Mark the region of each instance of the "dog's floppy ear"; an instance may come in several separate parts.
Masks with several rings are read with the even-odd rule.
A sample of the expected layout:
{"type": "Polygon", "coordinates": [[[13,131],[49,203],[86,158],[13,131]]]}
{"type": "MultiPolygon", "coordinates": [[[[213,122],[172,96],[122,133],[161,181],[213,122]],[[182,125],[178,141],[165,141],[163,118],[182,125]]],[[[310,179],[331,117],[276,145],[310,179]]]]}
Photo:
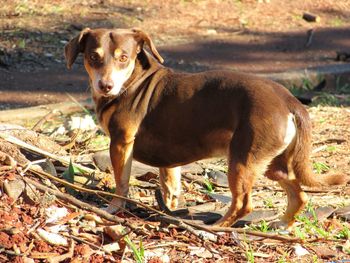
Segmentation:
{"type": "Polygon", "coordinates": [[[137,28],[133,28],[132,30],[135,34],[135,38],[137,42],[139,42],[141,48],[142,48],[144,43],[145,43],[149,46],[150,50],[155,58],[161,63],[165,62],[164,61],[164,60],[160,55],[157,50],[152,40],[149,36],[148,34],[137,28]]]}
{"type": "Polygon", "coordinates": [[[76,59],[79,53],[84,51],[85,44],[84,39],[85,39],[87,34],[90,30],[90,28],[86,28],[82,30],[79,35],[72,39],[66,44],[65,49],[65,56],[67,68],[70,69],[72,65],[76,59]]]}

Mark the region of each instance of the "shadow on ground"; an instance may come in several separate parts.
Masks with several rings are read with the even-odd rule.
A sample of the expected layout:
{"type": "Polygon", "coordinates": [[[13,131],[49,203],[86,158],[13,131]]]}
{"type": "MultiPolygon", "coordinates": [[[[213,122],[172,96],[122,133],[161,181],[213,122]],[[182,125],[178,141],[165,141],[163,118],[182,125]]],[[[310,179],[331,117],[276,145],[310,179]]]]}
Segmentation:
{"type": "MultiPolygon", "coordinates": [[[[284,72],[293,69],[303,69],[323,65],[345,63],[335,61],[337,51],[347,50],[350,45],[350,27],[337,28],[316,29],[309,47],[305,47],[308,40],[306,32],[292,32],[288,33],[245,31],[241,31],[229,37],[196,38],[186,44],[159,46],[160,53],[165,57],[166,65],[182,71],[196,72],[211,69],[228,69],[256,73],[284,72]]],[[[63,32],[35,32],[28,30],[23,30],[13,33],[2,33],[2,37],[6,39],[14,36],[20,39],[27,39],[26,44],[9,51],[2,49],[0,55],[0,109],[13,108],[64,101],[68,99],[66,92],[71,94],[78,99],[84,99],[89,97],[87,81],[87,76],[84,71],[81,57],[71,71],[66,70],[63,54],[63,49],[68,40],[79,33],[79,28],[71,27],[63,32]],[[40,43],[40,48],[30,48],[40,43]]],[[[91,25],[100,22],[98,21],[90,21],[91,25]]],[[[107,22],[107,26],[111,27],[113,25],[107,22]]]]}

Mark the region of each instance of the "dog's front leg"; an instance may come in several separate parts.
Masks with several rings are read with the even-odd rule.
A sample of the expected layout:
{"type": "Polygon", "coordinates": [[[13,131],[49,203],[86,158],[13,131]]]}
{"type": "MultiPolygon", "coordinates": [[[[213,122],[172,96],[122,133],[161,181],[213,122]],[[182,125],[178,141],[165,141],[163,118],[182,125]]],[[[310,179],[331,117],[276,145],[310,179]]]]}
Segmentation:
{"type": "Polygon", "coordinates": [[[172,210],[177,208],[178,204],[178,197],[180,196],[181,192],[181,167],[175,167],[173,168],[160,168],[160,182],[163,193],[163,199],[167,207],[172,210]]]}
{"type": "MultiPolygon", "coordinates": [[[[129,182],[131,170],[132,161],[133,157],[133,150],[134,140],[128,142],[124,140],[120,142],[116,142],[112,140],[110,146],[110,155],[114,174],[115,178],[116,188],[115,194],[126,197],[128,193],[129,189],[129,182]]],[[[119,198],[113,198],[108,207],[106,212],[112,213],[116,212],[125,206],[125,201],[119,198]]]]}

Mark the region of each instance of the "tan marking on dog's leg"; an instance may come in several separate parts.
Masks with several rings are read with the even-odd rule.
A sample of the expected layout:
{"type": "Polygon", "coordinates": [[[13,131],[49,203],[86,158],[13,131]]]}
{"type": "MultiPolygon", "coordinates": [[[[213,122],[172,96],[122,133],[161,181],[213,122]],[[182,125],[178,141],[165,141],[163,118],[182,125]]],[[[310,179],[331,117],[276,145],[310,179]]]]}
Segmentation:
{"type": "Polygon", "coordinates": [[[288,228],[293,226],[291,225],[293,225],[295,221],[295,217],[305,206],[307,202],[307,197],[306,193],[302,191],[300,184],[296,179],[292,180],[286,179],[287,180],[282,180],[278,181],[282,188],[286,191],[288,202],[287,208],[285,213],[282,217],[281,220],[288,228]]]}
{"type": "Polygon", "coordinates": [[[176,209],[178,205],[178,197],[180,196],[181,192],[181,167],[176,167],[172,168],[159,168],[160,174],[160,182],[163,194],[163,198],[166,205],[169,209],[176,209]]]}
{"type": "MultiPolygon", "coordinates": [[[[127,144],[121,145],[116,145],[111,142],[110,152],[116,186],[116,194],[126,197],[128,193],[129,189],[129,181],[131,172],[131,168],[133,155],[132,156],[133,146],[133,142],[127,144]]],[[[106,212],[114,213],[125,206],[125,201],[118,198],[113,198],[108,207],[106,212]]]]}

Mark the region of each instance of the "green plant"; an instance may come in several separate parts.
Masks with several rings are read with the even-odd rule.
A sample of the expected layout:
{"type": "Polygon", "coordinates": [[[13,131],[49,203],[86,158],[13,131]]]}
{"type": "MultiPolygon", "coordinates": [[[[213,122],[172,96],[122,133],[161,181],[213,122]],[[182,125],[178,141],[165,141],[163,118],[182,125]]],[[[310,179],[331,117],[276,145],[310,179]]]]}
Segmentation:
{"type": "Polygon", "coordinates": [[[314,162],[313,165],[313,169],[319,174],[329,171],[330,167],[324,163],[320,162],[314,162]]]}
{"type": "Polygon", "coordinates": [[[346,83],[342,84],[341,82],[341,78],[339,75],[336,79],[336,86],[335,88],[338,93],[349,94],[350,94],[350,84],[348,83],[346,83]]]}
{"type": "Polygon", "coordinates": [[[339,239],[343,239],[348,240],[350,237],[350,231],[349,227],[348,227],[345,225],[343,225],[343,227],[335,236],[335,238],[339,239]]]}
{"type": "Polygon", "coordinates": [[[17,42],[19,43],[17,44],[19,48],[24,49],[25,49],[26,45],[26,43],[25,39],[21,39],[17,42]]]}
{"type": "Polygon", "coordinates": [[[267,198],[263,200],[264,205],[268,208],[274,208],[274,202],[273,204],[272,198],[267,198]]]}
{"type": "Polygon", "coordinates": [[[287,263],[288,261],[287,260],[288,254],[287,253],[283,253],[283,255],[278,259],[277,263],[287,263]]]}
{"type": "MultiPolygon", "coordinates": [[[[71,159],[68,168],[63,172],[62,177],[68,182],[73,184],[74,182],[74,176],[77,171],[74,167],[72,163],[72,161],[71,159]]],[[[65,187],[65,188],[68,193],[72,195],[73,195],[77,192],[74,189],[68,186],[65,187]]]]}
{"type": "Polygon", "coordinates": [[[249,246],[249,250],[248,248],[246,252],[247,262],[252,263],[256,262],[255,261],[254,252],[250,244],[249,246]]]}
{"type": "Polygon", "coordinates": [[[331,146],[327,146],[326,151],[331,152],[333,152],[337,150],[337,147],[333,145],[329,145],[331,146]]]}
{"type": "Polygon", "coordinates": [[[334,94],[330,94],[325,92],[322,92],[315,96],[312,101],[311,106],[321,105],[322,106],[338,106],[340,105],[340,101],[339,100],[334,94]]]}
{"type": "Polygon", "coordinates": [[[295,228],[294,226],[294,232],[295,236],[303,240],[307,239],[306,238],[306,237],[305,233],[303,233],[300,227],[296,226],[295,228]]]}
{"type": "Polygon", "coordinates": [[[325,230],[322,226],[320,226],[316,213],[313,207],[309,207],[309,211],[313,217],[309,217],[305,215],[301,215],[297,216],[297,220],[302,223],[303,223],[303,229],[300,228],[298,234],[296,233],[299,237],[303,239],[305,238],[305,234],[304,233],[308,234],[319,235],[324,238],[328,238],[331,234],[325,230]]]}
{"type": "Polygon", "coordinates": [[[289,88],[289,89],[294,96],[299,96],[308,91],[312,90],[314,86],[311,80],[307,78],[303,78],[300,85],[294,84],[289,88]]]}
{"type": "Polygon", "coordinates": [[[341,18],[337,16],[336,18],[335,16],[335,18],[331,20],[331,25],[337,27],[341,26],[345,23],[344,22],[341,18]]]}
{"type": "Polygon", "coordinates": [[[128,236],[125,236],[124,239],[127,244],[131,249],[133,251],[133,255],[135,260],[137,263],[141,263],[144,262],[144,247],[141,239],[140,241],[139,248],[137,248],[135,244],[132,242],[128,236]]]}
{"type": "Polygon", "coordinates": [[[270,229],[270,228],[268,224],[265,220],[263,220],[259,222],[260,223],[256,225],[252,225],[251,228],[256,231],[259,231],[265,233],[269,231],[270,229]]]}
{"type": "Polygon", "coordinates": [[[107,149],[109,148],[110,140],[111,139],[107,136],[103,135],[96,135],[90,140],[87,146],[90,148],[96,149],[95,150],[95,151],[107,149]]]}
{"type": "Polygon", "coordinates": [[[32,8],[30,3],[28,2],[30,1],[23,0],[19,2],[15,7],[15,12],[21,15],[23,14],[27,14],[31,15],[35,13],[33,8],[32,8]]]}
{"type": "Polygon", "coordinates": [[[208,192],[210,193],[214,192],[214,187],[212,183],[207,179],[206,180],[205,178],[203,182],[205,187],[207,191],[208,192]]]}

